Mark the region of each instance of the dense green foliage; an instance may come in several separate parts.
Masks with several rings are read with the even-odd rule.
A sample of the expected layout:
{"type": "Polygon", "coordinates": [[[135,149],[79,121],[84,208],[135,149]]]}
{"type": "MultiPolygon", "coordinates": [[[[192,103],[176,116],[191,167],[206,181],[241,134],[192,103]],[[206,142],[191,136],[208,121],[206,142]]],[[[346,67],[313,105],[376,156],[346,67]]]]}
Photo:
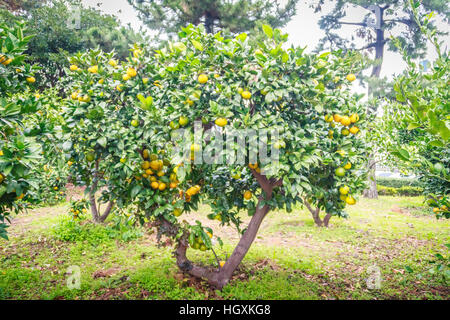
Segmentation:
{"type": "Polygon", "coordinates": [[[419,65],[413,61],[398,41],[396,42],[399,48],[403,53],[408,66],[406,71],[395,79],[394,89],[396,93],[396,102],[386,104],[380,130],[385,137],[383,141],[383,146],[390,155],[401,161],[417,175],[424,185],[426,193],[431,197],[429,204],[433,206],[438,216],[450,217],[448,193],[450,193],[450,150],[449,146],[450,134],[450,120],[449,93],[448,89],[450,65],[447,51],[443,53],[435,30],[430,31],[429,26],[433,15],[419,16],[417,7],[413,7],[416,23],[421,27],[421,31],[435,47],[438,57],[433,63],[429,70],[424,70],[423,66],[419,65]]]}
{"type": "Polygon", "coordinates": [[[244,0],[234,1],[212,0],[198,0],[194,1],[176,0],[127,0],[138,11],[140,19],[150,28],[161,31],[163,33],[171,35],[178,33],[181,27],[185,27],[189,24],[204,24],[207,32],[211,33],[223,30],[233,33],[239,33],[250,30],[265,23],[277,27],[284,26],[292,17],[296,13],[295,6],[299,0],[289,0],[282,4],[278,2],[263,0],[244,0]]]}
{"type": "Polygon", "coordinates": [[[11,211],[18,212],[23,209],[23,202],[18,200],[26,200],[27,192],[33,185],[37,186],[37,180],[31,175],[33,166],[39,156],[40,147],[34,138],[35,133],[27,132],[23,124],[24,117],[28,114],[36,112],[40,107],[39,99],[33,94],[32,87],[36,78],[32,77],[37,68],[27,63],[24,53],[31,38],[24,35],[24,27],[20,23],[10,28],[1,22],[0,27],[0,137],[0,237],[6,238],[6,229],[11,211]]]}
{"type": "Polygon", "coordinates": [[[64,74],[64,65],[67,61],[67,57],[79,51],[99,47],[108,52],[114,50],[119,57],[123,58],[128,55],[128,49],[131,44],[143,40],[142,35],[135,32],[130,27],[121,27],[116,17],[104,14],[96,9],[83,7],[80,0],[62,0],[42,1],[32,0],[18,8],[13,14],[9,11],[0,9],[0,20],[7,20],[9,24],[22,20],[26,22],[29,29],[35,35],[30,41],[26,52],[33,63],[39,64],[42,68],[36,75],[40,87],[54,87],[64,74]],[[79,14],[79,27],[77,26],[78,12],[79,14]]]}

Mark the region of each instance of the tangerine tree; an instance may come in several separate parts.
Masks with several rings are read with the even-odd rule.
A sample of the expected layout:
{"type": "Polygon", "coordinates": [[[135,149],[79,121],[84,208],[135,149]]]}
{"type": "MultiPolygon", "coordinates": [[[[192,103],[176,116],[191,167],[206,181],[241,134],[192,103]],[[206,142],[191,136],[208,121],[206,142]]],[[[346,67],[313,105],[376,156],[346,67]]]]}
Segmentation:
{"type": "MultiPolygon", "coordinates": [[[[364,165],[366,161],[361,151],[366,149],[365,140],[361,139],[360,120],[359,114],[364,113],[358,104],[345,111],[336,99],[333,103],[328,104],[328,114],[324,116],[323,130],[328,130],[327,135],[322,137],[317,144],[323,159],[321,164],[311,169],[306,173],[311,184],[310,191],[304,202],[311,214],[317,226],[323,226],[327,227],[332,216],[348,217],[348,213],[344,210],[346,205],[352,205],[356,203],[355,196],[364,190],[367,171],[364,165]],[[325,216],[321,219],[320,214],[321,210],[325,211],[325,216]]],[[[351,82],[353,77],[349,76],[351,82]]]]}
{"type": "Polygon", "coordinates": [[[30,91],[35,81],[33,75],[36,68],[24,62],[27,57],[23,54],[32,36],[24,36],[25,25],[20,23],[10,27],[1,22],[0,27],[0,237],[7,238],[6,230],[11,212],[19,212],[25,208],[21,200],[26,200],[28,190],[37,184],[30,175],[35,162],[39,157],[40,148],[32,134],[25,135],[23,120],[26,115],[38,111],[38,99],[30,91]]]}
{"type": "Polygon", "coordinates": [[[438,218],[442,217],[450,218],[450,199],[448,195],[450,191],[450,154],[449,150],[450,130],[450,122],[448,86],[450,82],[448,75],[450,67],[448,52],[442,49],[437,30],[431,26],[434,13],[419,14],[419,4],[411,3],[411,10],[416,22],[422,33],[433,45],[437,54],[437,58],[430,66],[428,70],[411,59],[402,43],[396,39],[395,43],[403,54],[404,59],[407,64],[407,69],[394,79],[395,100],[385,104],[380,130],[384,149],[391,157],[392,161],[399,161],[420,178],[424,183],[429,204],[438,218]]]}
{"type": "Polygon", "coordinates": [[[197,277],[206,278],[212,286],[220,288],[226,285],[251,246],[262,222],[271,209],[282,208],[289,211],[317,189],[317,176],[328,177],[332,183],[326,189],[324,208],[331,214],[341,213],[343,205],[338,188],[349,184],[352,194],[359,188],[358,183],[352,184],[352,173],[342,175],[329,168],[344,166],[349,162],[358,166],[365,151],[357,133],[347,140],[337,137],[324,143],[330,129],[326,116],[337,113],[349,119],[354,114],[361,114],[352,127],[363,130],[365,121],[360,105],[349,89],[347,75],[361,68],[360,56],[329,53],[318,55],[305,54],[302,48],[282,48],[287,36],[267,25],[263,27],[267,39],[257,45],[244,33],[227,39],[220,34],[207,34],[202,26],[191,26],[181,29],[177,42],[170,42],[164,49],[153,51],[144,46],[135,46],[126,61],[118,63],[111,54],[93,51],[74,57],[67,85],[71,86],[71,102],[66,112],[67,150],[72,169],[88,186],[92,197],[99,188],[104,188],[103,199],[121,208],[132,207],[141,222],[150,221],[160,233],[176,241],[175,257],[178,267],[183,271],[197,277]],[[227,261],[218,261],[217,268],[198,266],[187,258],[187,249],[212,250],[213,229],[198,222],[191,224],[182,218],[196,208],[201,202],[210,206],[208,218],[220,220],[222,225],[233,224],[241,234],[240,241],[227,261]],[[244,229],[239,215],[243,210],[252,218],[244,229]]]}

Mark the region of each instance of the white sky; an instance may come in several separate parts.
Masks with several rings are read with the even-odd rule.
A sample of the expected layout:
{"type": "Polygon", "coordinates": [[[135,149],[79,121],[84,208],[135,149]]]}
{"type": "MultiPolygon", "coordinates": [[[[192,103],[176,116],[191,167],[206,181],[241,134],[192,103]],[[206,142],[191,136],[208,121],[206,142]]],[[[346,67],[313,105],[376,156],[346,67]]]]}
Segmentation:
{"type": "MultiPolygon", "coordinates": [[[[297,6],[297,13],[283,30],[285,32],[289,34],[289,45],[300,46],[307,46],[307,51],[311,51],[315,49],[320,39],[324,36],[324,32],[319,28],[318,23],[320,16],[328,12],[332,8],[329,6],[323,8],[322,12],[315,14],[312,8],[309,7],[305,0],[301,0],[297,6]]],[[[137,18],[137,14],[133,8],[128,4],[127,0],[83,0],[83,3],[89,6],[98,7],[96,3],[102,3],[99,7],[105,13],[116,15],[123,24],[130,24],[133,29],[138,30],[143,26],[139,19],[137,18]]],[[[404,69],[405,64],[399,54],[385,50],[384,59],[381,72],[382,77],[387,76],[391,78],[393,74],[398,74],[404,69]]],[[[361,8],[357,9],[353,9],[349,12],[348,16],[342,19],[343,21],[354,22],[360,22],[368,10],[361,8]]],[[[353,34],[357,27],[345,25],[339,31],[340,36],[349,36],[353,34]]],[[[436,56],[433,50],[428,50],[430,51],[427,57],[428,60],[433,61],[436,56]]],[[[450,32],[449,24],[439,24],[440,29],[444,28],[450,32]]],[[[444,39],[447,46],[450,44],[450,35],[444,39]]],[[[386,37],[390,36],[386,33],[386,37]]]]}

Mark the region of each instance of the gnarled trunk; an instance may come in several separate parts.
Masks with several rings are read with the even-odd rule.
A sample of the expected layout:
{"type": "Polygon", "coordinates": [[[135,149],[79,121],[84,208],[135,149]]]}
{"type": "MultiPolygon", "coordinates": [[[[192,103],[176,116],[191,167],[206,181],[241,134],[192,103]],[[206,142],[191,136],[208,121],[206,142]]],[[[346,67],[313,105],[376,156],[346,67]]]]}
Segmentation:
{"type": "Polygon", "coordinates": [[[89,198],[91,211],[93,219],[94,222],[99,223],[103,223],[112,211],[115,202],[111,200],[108,204],[102,215],[100,212],[100,203],[98,208],[97,209],[96,197],[95,195],[98,184],[98,176],[99,162],[100,160],[98,159],[95,164],[95,169],[91,186],[90,185],[89,198]]]}
{"type": "MultiPolygon", "coordinates": [[[[384,56],[384,49],[386,42],[384,35],[384,30],[383,28],[385,24],[383,16],[385,11],[389,6],[384,6],[386,7],[380,8],[380,28],[376,30],[375,54],[375,58],[378,63],[374,66],[371,73],[371,77],[379,78],[380,76],[381,69],[384,56]]],[[[375,158],[375,154],[370,154],[368,158],[368,163],[369,173],[368,177],[369,181],[369,185],[368,189],[364,190],[363,194],[364,198],[377,199],[378,197],[377,187],[375,175],[376,165],[375,158]]],[[[369,97],[373,95],[373,89],[369,83],[368,93],[369,97]]],[[[366,113],[369,114],[373,112],[377,112],[376,107],[373,111],[369,106],[366,113]]]]}
{"type": "Polygon", "coordinates": [[[316,225],[320,227],[325,226],[323,227],[328,227],[329,223],[329,221],[331,218],[331,214],[327,213],[324,218],[323,221],[320,217],[320,208],[313,209],[309,203],[305,198],[304,201],[304,202],[306,206],[312,215],[314,221],[316,225]]]}
{"type": "MultiPolygon", "coordinates": [[[[184,272],[196,277],[206,279],[208,283],[218,289],[222,289],[231,279],[233,273],[242,261],[255,239],[262,222],[270,209],[268,204],[261,206],[262,201],[271,199],[274,187],[281,185],[281,181],[268,180],[266,177],[252,170],[252,172],[264,191],[265,197],[261,196],[259,200],[255,214],[252,217],[247,228],[233,252],[222,268],[216,270],[211,268],[194,265],[186,256],[186,252],[188,247],[188,242],[189,234],[185,232],[179,240],[175,253],[178,267],[184,272]]],[[[170,234],[174,235],[177,234],[177,227],[166,220],[162,221],[166,226],[166,230],[170,230],[170,234]]]]}

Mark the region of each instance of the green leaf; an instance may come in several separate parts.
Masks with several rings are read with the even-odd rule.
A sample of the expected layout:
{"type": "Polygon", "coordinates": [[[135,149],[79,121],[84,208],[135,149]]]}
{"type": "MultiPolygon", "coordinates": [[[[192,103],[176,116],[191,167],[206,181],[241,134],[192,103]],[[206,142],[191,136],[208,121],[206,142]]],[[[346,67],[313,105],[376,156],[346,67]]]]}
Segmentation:
{"type": "Polygon", "coordinates": [[[193,39],[191,39],[191,42],[196,49],[200,51],[203,51],[204,49],[201,43],[193,39]]]}
{"type": "Polygon", "coordinates": [[[107,138],[105,137],[100,137],[97,141],[98,144],[104,148],[106,147],[107,143],[107,138]]]}
{"type": "Polygon", "coordinates": [[[272,38],[273,36],[273,29],[268,25],[264,25],[262,26],[263,32],[268,36],[266,37],[272,38]]]}
{"type": "Polygon", "coordinates": [[[242,33],[240,34],[239,34],[236,38],[242,42],[244,42],[246,40],[247,36],[247,35],[246,33],[242,33]]]}
{"type": "Polygon", "coordinates": [[[404,149],[399,149],[398,151],[401,157],[402,158],[407,161],[409,161],[410,157],[409,152],[404,149]]]}
{"type": "Polygon", "coordinates": [[[420,127],[420,124],[418,123],[413,122],[409,123],[409,124],[407,128],[407,130],[412,130],[416,128],[420,127]]]}
{"type": "Polygon", "coordinates": [[[131,197],[134,198],[141,190],[142,189],[140,185],[136,185],[132,188],[131,193],[131,197]]]}
{"type": "Polygon", "coordinates": [[[436,147],[444,147],[444,145],[442,141],[438,140],[436,140],[429,142],[429,145],[436,147]]]}
{"type": "Polygon", "coordinates": [[[67,141],[63,143],[62,148],[65,152],[66,150],[66,152],[71,150],[72,146],[72,142],[71,141],[67,141]]]}

